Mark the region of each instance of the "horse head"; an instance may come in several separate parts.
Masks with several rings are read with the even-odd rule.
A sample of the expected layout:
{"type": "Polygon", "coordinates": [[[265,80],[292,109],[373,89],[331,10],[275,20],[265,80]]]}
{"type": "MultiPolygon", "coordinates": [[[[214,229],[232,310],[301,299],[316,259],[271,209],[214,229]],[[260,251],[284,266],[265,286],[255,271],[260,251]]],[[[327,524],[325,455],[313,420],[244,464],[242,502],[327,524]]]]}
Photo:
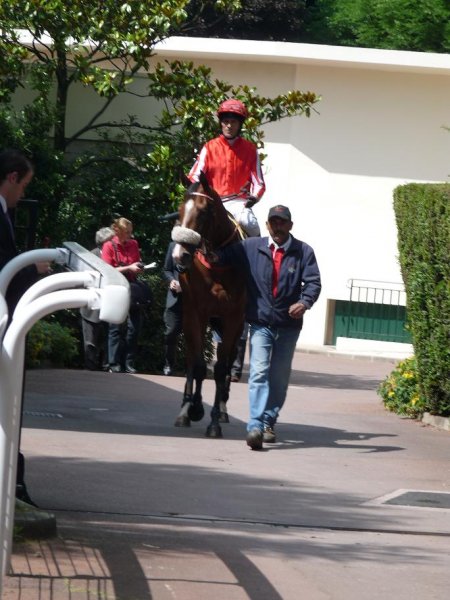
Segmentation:
{"type": "Polygon", "coordinates": [[[222,204],[220,197],[210,185],[202,171],[199,182],[190,185],[185,194],[184,200],[179,210],[179,224],[172,229],[172,240],[176,243],[173,252],[173,258],[179,270],[186,270],[191,266],[194,254],[199,247],[210,250],[216,246],[216,232],[227,224],[226,212],[222,204]],[[220,223],[222,227],[217,227],[220,223]]]}

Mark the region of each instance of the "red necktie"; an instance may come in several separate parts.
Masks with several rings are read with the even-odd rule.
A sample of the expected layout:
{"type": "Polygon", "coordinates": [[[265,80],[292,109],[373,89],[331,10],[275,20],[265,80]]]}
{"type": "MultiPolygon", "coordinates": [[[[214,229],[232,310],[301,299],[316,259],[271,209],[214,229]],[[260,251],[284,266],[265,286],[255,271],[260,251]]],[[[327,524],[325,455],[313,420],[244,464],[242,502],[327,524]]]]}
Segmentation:
{"type": "Polygon", "coordinates": [[[272,287],[273,298],[277,296],[277,289],[281,264],[284,252],[284,248],[280,247],[276,249],[273,243],[271,246],[273,261],[272,287]]]}

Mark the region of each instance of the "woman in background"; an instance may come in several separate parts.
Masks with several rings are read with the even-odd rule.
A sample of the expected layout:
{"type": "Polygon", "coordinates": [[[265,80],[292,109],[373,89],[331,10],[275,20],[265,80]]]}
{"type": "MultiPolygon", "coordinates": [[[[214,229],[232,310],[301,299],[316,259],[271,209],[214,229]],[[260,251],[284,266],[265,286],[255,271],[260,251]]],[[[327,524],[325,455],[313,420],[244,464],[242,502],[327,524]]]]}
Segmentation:
{"type": "MultiPolygon", "coordinates": [[[[136,280],[138,274],[143,272],[139,247],[137,241],[132,238],[133,228],[131,221],[123,217],[115,219],[111,226],[115,233],[114,237],[103,244],[101,256],[103,260],[118,270],[131,282],[136,280]]],[[[124,324],[109,324],[108,335],[108,349],[109,371],[115,373],[124,372],[132,374],[136,373],[134,362],[137,349],[137,343],[140,326],[141,312],[138,306],[134,307],[130,306],[128,317],[124,324]]]]}

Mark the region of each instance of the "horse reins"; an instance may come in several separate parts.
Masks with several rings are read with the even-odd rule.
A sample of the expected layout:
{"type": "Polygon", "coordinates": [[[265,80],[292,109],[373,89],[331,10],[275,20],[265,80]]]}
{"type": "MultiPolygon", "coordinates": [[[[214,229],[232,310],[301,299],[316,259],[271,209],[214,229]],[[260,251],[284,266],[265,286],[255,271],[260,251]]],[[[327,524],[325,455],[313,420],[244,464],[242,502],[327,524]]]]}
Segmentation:
{"type": "Polygon", "coordinates": [[[189,192],[189,195],[193,195],[202,197],[206,198],[211,201],[214,202],[214,198],[211,197],[211,196],[198,192],[189,192]]]}
{"type": "MultiPolygon", "coordinates": [[[[220,271],[226,271],[231,268],[228,266],[222,266],[212,265],[206,258],[210,244],[210,242],[202,236],[202,242],[196,249],[194,252],[201,264],[208,269],[212,269],[220,271]]],[[[233,230],[228,238],[219,245],[219,248],[226,246],[240,230],[239,224],[227,213],[229,219],[234,226],[233,230]]],[[[215,200],[212,196],[199,192],[190,192],[189,195],[202,197],[213,203],[215,200]]]]}

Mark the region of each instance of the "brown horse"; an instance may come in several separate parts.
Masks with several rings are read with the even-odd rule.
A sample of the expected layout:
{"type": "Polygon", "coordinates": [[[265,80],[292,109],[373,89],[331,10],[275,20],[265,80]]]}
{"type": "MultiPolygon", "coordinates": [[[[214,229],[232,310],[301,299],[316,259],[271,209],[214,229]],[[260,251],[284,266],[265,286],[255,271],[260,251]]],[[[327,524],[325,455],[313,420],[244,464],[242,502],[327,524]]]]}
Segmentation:
{"type": "Polygon", "coordinates": [[[243,327],[246,296],[244,279],[238,271],[230,267],[212,266],[207,259],[207,254],[239,240],[240,236],[238,225],[230,220],[220,197],[209,185],[205,176],[201,174],[200,183],[192,184],[186,192],[184,201],[179,210],[180,225],[173,228],[172,239],[176,242],[172,256],[180,271],[180,280],[183,296],[183,331],[186,345],[187,365],[187,374],[181,411],[175,422],[175,426],[188,427],[191,421],[201,420],[204,415],[201,390],[206,374],[204,355],[205,336],[210,320],[219,321],[221,339],[217,347],[217,359],[214,369],[216,388],[214,403],[211,413],[211,421],[206,431],[206,437],[222,438],[221,422],[228,422],[226,403],[229,397],[231,367],[235,357],[237,345],[243,327]]]}

